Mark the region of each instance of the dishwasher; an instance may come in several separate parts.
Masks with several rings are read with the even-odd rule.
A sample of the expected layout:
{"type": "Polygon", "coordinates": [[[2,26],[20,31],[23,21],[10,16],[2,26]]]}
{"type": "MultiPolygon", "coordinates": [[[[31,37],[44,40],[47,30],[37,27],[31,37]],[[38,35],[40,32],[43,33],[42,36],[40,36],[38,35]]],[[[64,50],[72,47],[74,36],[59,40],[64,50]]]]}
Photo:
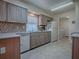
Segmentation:
{"type": "Polygon", "coordinates": [[[20,51],[21,53],[26,51],[30,49],[30,36],[28,35],[24,35],[26,36],[21,36],[20,39],[20,43],[21,47],[20,45],[20,51]]]}
{"type": "Polygon", "coordinates": [[[29,59],[29,55],[27,53],[28,50],[30,50],[30,33],[18,33],[16,34],[20,35],[20,51],[21,55],[20,53],[21,59],[29,59]]]}
{"type": "Polygon", "coordinates": [[[23,53],[30,49],[30,34],[28,33],[18,33],[16,34],[20,35],[20,53],[23,53]]]}

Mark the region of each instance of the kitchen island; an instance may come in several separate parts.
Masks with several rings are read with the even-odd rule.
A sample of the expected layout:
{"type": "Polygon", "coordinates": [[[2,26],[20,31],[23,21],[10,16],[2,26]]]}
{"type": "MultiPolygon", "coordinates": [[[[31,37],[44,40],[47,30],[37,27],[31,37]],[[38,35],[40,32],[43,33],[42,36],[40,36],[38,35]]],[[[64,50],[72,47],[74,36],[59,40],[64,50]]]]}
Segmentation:
{"type": "Polygon", "coordinates": [[[79,59],[79,33],[74,33],[71,35],[72,39],[72,59],[79,59]]]}
{"type": "Polygon", "coordinates": [[[11,34],[0,34],[0,59],[20,59],[20,36],[18,35],[13,34],[9,33],[11,34]]]}

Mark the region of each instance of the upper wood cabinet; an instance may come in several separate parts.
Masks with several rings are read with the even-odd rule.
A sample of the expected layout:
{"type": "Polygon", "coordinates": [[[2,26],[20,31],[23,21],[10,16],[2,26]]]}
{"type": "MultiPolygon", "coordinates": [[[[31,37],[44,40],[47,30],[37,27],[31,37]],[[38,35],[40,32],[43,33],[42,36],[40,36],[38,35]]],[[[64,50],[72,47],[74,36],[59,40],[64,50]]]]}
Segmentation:
{"type": "Polygon", "coordinates": [[[47,16],[41,15],[39,17],[39,22],[38,20],[39,24],[40,25],[47,25],[47,16]]]}
{"type": "Polygon", "coordinates": [[[7,6],[6,8],[6,2],[2,1],[0,1],[0,21],[6,21],[6,10],[7,6]]]}
{"type": "Polygon", "coordinates": [[[8,5],[8,21],[13,22],[26,23],[27,17],[27,9],[14,5],[10,3],[6,4],[8,5]]]}

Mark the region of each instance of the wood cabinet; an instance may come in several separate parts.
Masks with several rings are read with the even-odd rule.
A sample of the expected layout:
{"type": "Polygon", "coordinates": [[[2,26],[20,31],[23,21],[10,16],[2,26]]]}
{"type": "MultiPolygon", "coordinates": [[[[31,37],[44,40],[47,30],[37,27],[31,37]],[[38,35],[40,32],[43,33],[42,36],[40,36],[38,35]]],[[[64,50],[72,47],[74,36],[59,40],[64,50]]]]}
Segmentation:
{"type": "Polygon", "coordinates": [[[45,38],[44,42],[47,43],[51,41],[51,32],[45,32],[44,37],[45,38]]]}
{"type": "Polygon", "coordinates": [[[72,59],[79,59],[79,37],[73,37],[72,40],[72,59]]]}
{"type": "Polygon", "coordinates": [[[34,32],[36,33],[31,33],[31,41],[30,39],[31,43],[30,41],[30,47],[31,49],[42,45],[47,43],[50,42],[51,39],[48,38],[50,37],[49,34],[51,32],[34,32]]]}
{"type": "Polygon", "coordinates": [[[8,21],[13,22],[26,23],[27,17],[27,10],[24,8],[14,5],[10,3],[8,3],[8,21]]]}
{"type": "Polygon", "coordinates": [[[31,36],[30,41],[30,48],[32,48],[36,47],[40,44],[39,39],[39,37],[37,33],[31,33],[31,34],[30,38],[31,36]]]}
{"type": "Polygon", "coordinates": [[[0,1],[0,21],[6,21],[6,13],[7,9],[6,11],[7,6],[6,8],[6,2],[2,1],[0,1]]]}
{"type": "Polygon", "coordinates": [[[38,33],[39,35],[39,41],[41,45],[44,44],[45,44],[45,33],[43,32],[38,33]]]}
{"type": "Polygon", "coordinates": [[[2,52],[3,50],[2,54],[1,51],[2,50],[0,50],[0,59],[20,59],[20,38],[18,37],[13,37],[15,38],[10,38],[0,39],[0,48],[1,49],[2,49],[3,49],[2,52]],[[4,51],[4,50],[5,50],[6,51],[4,51]]]}
{"type": "Polygon", "coordinates": [[[27,9],[23,8],[13,4],[6,2],[1,0],[0,3],[0,21],[15,22],[20,23],[26,23],[27,21],[27,9]]]}
{"type": "Polygon", "coordinates": [[[40,25],[47,25],[47,16],[41,15],[39,17],[39,22],[38,20],[39,24],[40,25]]]}

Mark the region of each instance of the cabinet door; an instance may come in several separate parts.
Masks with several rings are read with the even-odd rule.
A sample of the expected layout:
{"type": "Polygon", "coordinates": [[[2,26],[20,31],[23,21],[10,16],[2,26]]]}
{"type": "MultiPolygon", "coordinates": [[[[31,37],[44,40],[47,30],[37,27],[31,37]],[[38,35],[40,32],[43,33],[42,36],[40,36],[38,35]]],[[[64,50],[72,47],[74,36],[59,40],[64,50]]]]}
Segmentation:
{"type": "Polygon", "coordinates": [[[40,43],[39,41],[40,45],[45,44],[45,43],[44,39],[45,41],[44,34],[45,33],[41,32],[39,33],[40,41],[39,39],[40,43]]]}
{"type": "Polygon", "coordinates": [[[47,25],[47,16],[43,16],[42,23],[43,25],[47,25]]]}
{"type": "Polygon", "coordinates": [[[21,7],[8,3],[8,21],[13,22],[26,23],[27,17],[27,10],[21,7]]]}
{"type": "Polygon", "coordinates": [[[45,32],[44,35],[45,41],[44,39],[45,43],[51,42],[50,41],[50,33],[49,32],[45,32]]]}
{"type": "Polygon", "coordinates": [[[47,25],[47,17],[43,15],[40,15],[39,18],[39,25],[47,25]]]}
{"type": "Polygon", "coordinates": [[[9,38],[7,39],[0,39],[0,50],[1,48],[2,52],[0,52],[0,59],[20,59],[20,47],[19,49],[20,45],[20,41],[19,38],[9,38]]]}
{"type": "Polygon", "coordinates": [[[18,22],[26,23],[27,21],[27,9],[20,7],[18,9],[20,12],[19,11],[20,15],[19,19],[20,21],[18,22]]]}
{"type": "Polygon", "coordinates": [[[5,21],[6,19],[6,2],[2,1],[0,1],[0,21],[5,21]]]}
{"type": "Polygon", "coordinates": [[[32,48],[36,48],[35,47],[39,46],[39,37],[38,33],[31,33],[31,38],[30,42],[31,40],[30,45],[31,43],[30,47],[32,48]]]}

